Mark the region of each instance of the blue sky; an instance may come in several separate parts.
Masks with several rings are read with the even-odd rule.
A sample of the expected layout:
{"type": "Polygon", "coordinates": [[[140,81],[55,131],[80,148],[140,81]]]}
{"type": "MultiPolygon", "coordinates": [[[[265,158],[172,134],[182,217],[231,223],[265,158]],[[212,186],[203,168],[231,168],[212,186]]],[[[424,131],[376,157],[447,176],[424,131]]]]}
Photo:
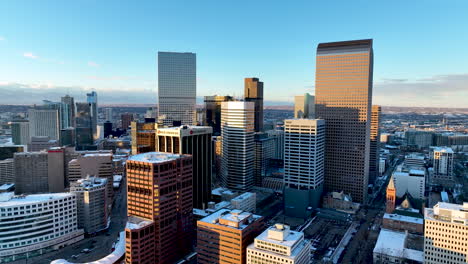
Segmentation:
{"type": "Polygon", "coordinates": [[[374,38],[374,103],[383,105],[414,106],[468,107],[468,1],[284,1],[97,1],[17,1],[3,1],[0,13],[0,103],[24,103],[39,102],[44,98],[56,100],[60,94],[69,92],[81,99],[87,90],[94,89],[100,94],[100,101],[110,103],[151,103],[155,101],[157,89],[156,51],[188,51],[197,53],[198,96],[217,94],[243,95],[243,77],[258,77],[265,82],[265,99],[271,101],[292,102],[294,95],[314,91],[315,73],[315,53],[317,44],[322,42],[368,38],[374,38]]]}

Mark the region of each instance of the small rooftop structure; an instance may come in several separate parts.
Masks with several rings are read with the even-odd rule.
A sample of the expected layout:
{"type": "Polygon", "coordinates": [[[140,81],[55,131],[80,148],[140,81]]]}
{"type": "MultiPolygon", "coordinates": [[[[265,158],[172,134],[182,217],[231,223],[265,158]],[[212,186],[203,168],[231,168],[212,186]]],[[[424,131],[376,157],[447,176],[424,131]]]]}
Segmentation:
{"type": "Polygon", "coordinates": [[[241,230],[247,227],[251,222],[261,218],[261,216],[239,210],[221,209],[206,217],[200,220],[202,222],[227,226],[232,228],[241,229],[241,230]]]}
{"type": "Polygon", "coordinates": [[[424,262],[424,252],[419,250],[411,249],[407,246],[408,234],[406,233],[394,231],[386,229],[382,229],[380,233],[375,247],[373,251],[374,255],[374,263],[376,257],[382,256],[387,256],[401,260],[404,259],[422,263],[424,262]]]}
{"type": "Polygon", "coordinates": [[[153,223],[153,221],[136,216],[129,216],[126,225],[125,229],[135,230],[140,229],[153,223]]]}

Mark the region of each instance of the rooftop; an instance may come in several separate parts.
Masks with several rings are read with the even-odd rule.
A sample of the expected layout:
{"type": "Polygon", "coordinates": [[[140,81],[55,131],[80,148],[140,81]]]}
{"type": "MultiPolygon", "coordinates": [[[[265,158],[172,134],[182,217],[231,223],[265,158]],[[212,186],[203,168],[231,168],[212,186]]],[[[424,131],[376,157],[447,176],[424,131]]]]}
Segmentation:
{"type": "Polygon", "coordinates": [[[106,186],[107,182],[107,179],[103,178],[91,177],[89,177],[85,179],[80,179],[75,182],[70,183],[71,187],[79,187],[90,188],[102,186],[106,186]]]}
{"type": "Polygon", "coordinates": [[[399,232],[386,229],[382,229],[380,233],[375,247],[373,252],[377,254],[381,254],[420,262],[423,263],[424,261],[424,255],[423,251],[416,250],[405,247],[405,243],[407,239],[408,235],[402,232],[399,232]]]}
{"type": "Polygon", "coordinates": [[[255,238],[257,240],[259,240],[274,244],[280,245],[288,247],[292,247],[296,242],[304,238],[304,233],[290,230],[289,227],[281,224],[277,224],[270,227],[255,238]],[[276,236],[276,233],[283,233],[284,231],[284,236],[276,236]],[[281,240],[277,238],[283,239],[281,240]]]}
{"type": "Polygon", "coordinates": [[[454,151],[451,149],[453,148],[447,147],[436,147],[432,150],[434,150],[434,152],[452,153],[453,155],[454,151]]]}
{"type": "Polygon", "coordinates": [[[232,199],[233,200],[237,201],[241,201],[249,198],[256,195],[254,194],[256,193],[247,192],[245,193],[244,193],[232,199]]]}
{"type": "Polygon", "coordinates": [[[4,195],[3,196],[3,198],[7,197],[8,199],[7,195],[10,194],[10,199],[3,201],[0,197],[0,206],[4,207],[15,206],[37,203],[45,202],[49,200],[54,200],[61,199],[69,197],[74,197],[74,194],[70,193],[51,193],[43,194],[21,195],[14,195],[11,193],[1,193],[0,196],[4,195]]]}
{"type": "Polygon", "coordinates": [[[383,218],[388,219],[399,221],[407,222],[412,223],[424,225],[424,219],[416,217],[408,216],[397,214],[391,214],[385,213],[383,217],[383,218]]]}
{"type": "Polygon", "coordinates": [[[202,222],[224,226],[227,226],[233,228],[242,230],[247,227],[251,220],[256,220],[262,217],[261,216],[239,210],[220,209],[212,214],[198,221],[202,222]]]}
{"type": "Polygon", "coordinates": [[[160,152],[147,152],[149,153],[145,153],[134,155],[128,158],[129,161],[135,161],[151,163],[161,163],[173,160],[175,160],[181,157],[181,155],[177,154],[164,153],[160,152]]]}
{"type": "Polygon", "coordinates": [[[129,216],[126,224],[126,228],[132,230],[136,229],[140,229],[144,227],[153,223],[153,221],[145,219],[140,217],[134,216],[129,216]]]}

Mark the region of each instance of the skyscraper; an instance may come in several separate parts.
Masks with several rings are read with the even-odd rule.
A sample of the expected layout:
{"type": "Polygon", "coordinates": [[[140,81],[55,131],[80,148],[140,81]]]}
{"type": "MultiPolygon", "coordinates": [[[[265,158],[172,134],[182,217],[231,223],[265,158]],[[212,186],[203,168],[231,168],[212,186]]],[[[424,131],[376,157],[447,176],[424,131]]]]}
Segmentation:
{"type": "Polygon", "coordinates": [[[304,95],[295,96],[294,115],[295,118],[308,118],[312,119],[315,118],[315,96],[310,95],[309,93],[305,93],[304,95]]]}
{"type": "Polygon", "coordinates": [[[212,174],[212,144],[211,140],[212,134],[212,128],[207,126],[179,126],[181,127],[162,128],[158,128],[156,134],[155,150],[158,152],[165,152],[177,154],[192,154],[193,180],[193,207],[206,209],[211,198],[212,174]]]}
{"type": "Polygon", "coordinates": [[[20,194],[45,193],[49,192],[48,179],[48,152],[22,152],[14,154],[15,178],[15,193],[20,194]]]}
{"type": "Polygon", "coordinates": [[[131,124],[131,123],[134,119],[134,115],[131,113],[124,113],[122,114],[121,115],[121,125],[122,129],[123,129],[127,130],[131,124]]]}
{"type": "Polygon", "coordinates": [[[453,167],[454,165],[453,160],[454,152],[452,148],[446,147],[436,147],[433,151],[433,165],[434,169],[433,174],[431,181],[432,184],[440,184],[446,187],[453,187],[454,182],[453,167]]]}
{"type": "Polygon", "coordinates": [[[60,125],[59,110],[53,109],[28,109],[29,123],[29,129],[30,129],[29,133],[30,137],[37,136],[47,136],[54,140],[59,140],[60,130],[60,125]]]}
{"type": "Polygon", "coordinates": [[[324,175],[325,124],[325,121],[316,119],[291,119],[285,121],[284,175],[284,184],[285,214],[290,216],[299,217],[306,217],[310,214],[309,207],[318,208],[323,189],[324,175]]]}
{"type": "Polygon", "coordinates": [[[222,102],[233,101],[233,100],[232,96],[220,96],[214,95],[216,96],[205,96],[204,99],[206,115],[206,121],[207,125],[213,127],[213,135],[220,135],[221,131],[221,104],[222,102]]]}
{"type": "Polygon", "coordinates": [[[126,233],[126,248],[125,259],[127,264],[142,263],[155,263],[164,264],[173,263],[189,252],[192,240],[193,225],[192,220],[192,156],[152,152],[131,156],[126,163],[128,185],[127,183],[128,222],[125,229],[126,233]]]}
{"type": "Polygon", "coordinates": [[[189,125],[194,125],[194,118],[196,99],[196,53],[158,52],[158,89],[159,111],[158,118],[163,124],[168,126],[189,125]]]}
{"type": "Polygon", "coordinates": [[[325,43],[319,44],[317,49],[316,66],[316,117],[326,121],[325,179],[325,190],[330,191],[343,191],[351,196],[353,201],[362,203],[366,201],[369,175],[370,139],[370,129],[373,79],[373,60],[372,39],[325,43]]]}
{"type": "Polygon", "coordinates": [[[147,152],[154,152],[156,149],[156,134],[158,126],[155,122],[142,123],[134,121],[135,122],[131,122],[131,132],[132,154],[134,155],[147,152]]]}
{"type": "Polygon", "coordinates": [[[255,113],[254,124],[255,122],[254,128],[255,132],[261,132],[263,129],[263,90],[264,86],[262,81],[261,83],[258,78],[245,78],[244,83],[245,85],[244,89],[244,93],[245,101],[250,102],[254,102],[255,106],[255,113]]]}
{"type": "Polygon", "coordinates": [[[97,106],[98,102],[97,93],[94,91],[90,92],[92,93],[87,93],[87,103],[88,103],[90,107],[91,121],[91,127],[92,131],[93,139],[97,139],[98,138],[97,129],[98,105],[97,106]]]}
{"type": "Polygon", "coordinates": [[[93,143],[92,117],[91,110],[91,105],[87,103],[76,103],[76,116],[75,120],[76,126],[75,132],[77,149],[83,149],[85,146],[94,144],[93,143]]]}
{"type": "Polygon", "coordinates": [[[12,140],[15,145],[27,145],[30,141],[29,121],[27,120],[15,120],[11,122],[10,121],[11,126],[12,140]]]}
{"type": "Polygon", "coordinates": [[[76,111],[75,107],[74,98],[68,95],[67,95],[61,98],[62,105],[63,104],[67,105],[68,111],[68,118],[69,122],[67,125],[69,126],[64,126],[64,128],[71,127],[75,127],[75,116],[76,111]]]}
{"type": "Polygon", "coordinates": [[[380,128],[379,130],[381,119],[381,106],[377,105],[373,105],[371,112],[371,123],[370,140],[371,138],[370,147],[369,172],[369,183],[374,183],[376,178],[379,174],[379,165],[380,157],[379,153],[380,137],[380,128]]]}
{"type": "Polygon", "coordinates": [[[221,180],[224,187],[240,191],[249,191],[254,185],[254,150],[255,146],[254,141],[254,128],[255,106],[254,102],[231,101],[222,103],[221,127],[222,145],[221,176],[221,180]]]}
{"type": "Polygon", "coordinates": [[[255,146],[254,173],[255,185],[262,186],[263,179],[267,174],[267,170],[269,166],[270,160],[274,158],[275,154],[275,139],[267,134],[268,133],[259,132],[254,134],[255,146]]]}

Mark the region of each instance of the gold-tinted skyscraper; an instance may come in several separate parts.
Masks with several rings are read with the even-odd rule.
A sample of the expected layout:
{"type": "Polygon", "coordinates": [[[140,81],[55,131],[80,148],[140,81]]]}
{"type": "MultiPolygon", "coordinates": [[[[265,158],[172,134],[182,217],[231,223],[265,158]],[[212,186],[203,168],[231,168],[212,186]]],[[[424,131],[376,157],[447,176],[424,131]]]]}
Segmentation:
{"type": "Polygon", "coordinates": [[[260,82],[258,78],[245,78],[245,86],[244,93],[245,101],[251,102],[255,102],[255,127],[254,125],[255,132],[261,132],[263,129],[263,82],[260,82]]]}
{"type": "Polygon", "coordinates": [[[318,44],[316,62],[316,118],[326,119],[325,168],[325,190],[330,191],[343,191],[350,194],[355,202],[362,202],[366,201],[369,172],[370,142],[370,129],[373,79],[373,60],[372,39],[325,43],[318,44]]]}
{"type": "Polygon", "coordinates": [[[379,153],[380,137],[381,110],[381,106],[377,105],[373,105],[371,112],[371,120],[370,141],[371,139],[370,146],[370,152],[369,179],[369,183],[374,183],[379,173],[379,163],[380,157],[379,153]]]}

